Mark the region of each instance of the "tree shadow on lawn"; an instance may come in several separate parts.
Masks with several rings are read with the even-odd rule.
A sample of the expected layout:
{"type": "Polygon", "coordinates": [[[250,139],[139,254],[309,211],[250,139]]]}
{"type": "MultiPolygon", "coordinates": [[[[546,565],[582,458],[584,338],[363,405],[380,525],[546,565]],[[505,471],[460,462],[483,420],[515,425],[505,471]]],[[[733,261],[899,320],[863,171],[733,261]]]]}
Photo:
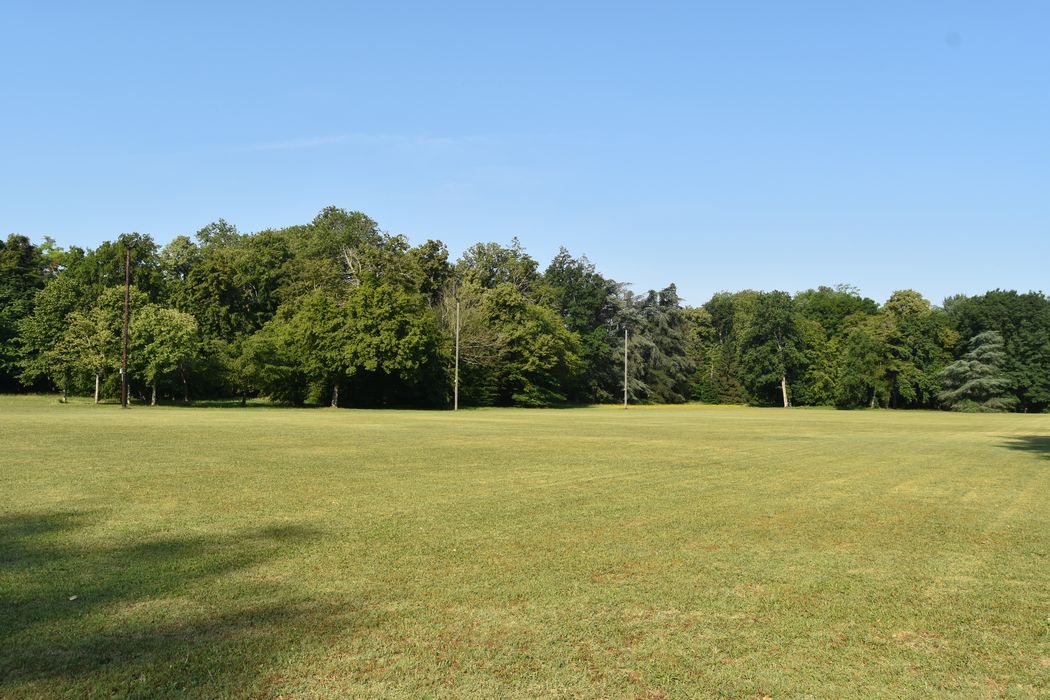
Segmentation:
{"type": "Polygon", "coordinates": [[[1010,449],[1034,453],[1040,455],[1045,459],[1050,460],[1050,436],[1042,436],[1031,435],[1027,436],[1008,436],[1002,446],[1010,449]]]}
{"type": "MultiPolygon", "coordinates": [[[[168,408],[211,408],[252,410],[265,409],[285,409],[297,407],[290,403],[280,403],[262,399],[250,399],[243,405],[240,399],[197,399],[187,402],[180,400],[159,400],[157,406],[168,408]]],[[[137,401],[133,403],[133,407],[151,408],[147,401],[137,401]]]]}
{"type": "Polygon", "coordinates": [[[311,600],[276,581],[248,576],[226,576],[281,557],[288,547],[316,538],[319,532],[300,526],[271,527],[219,537],[211,536],[158,538],[120,545],[92,545],[76,532],[95,520],[91,513],[26,513],[0,517],[0,696],[220,697],[235,694],[275,694],[261,688],[284,660],[336,635],[357,633],[378,621],[364,619],[361,610],[311,600]]]}

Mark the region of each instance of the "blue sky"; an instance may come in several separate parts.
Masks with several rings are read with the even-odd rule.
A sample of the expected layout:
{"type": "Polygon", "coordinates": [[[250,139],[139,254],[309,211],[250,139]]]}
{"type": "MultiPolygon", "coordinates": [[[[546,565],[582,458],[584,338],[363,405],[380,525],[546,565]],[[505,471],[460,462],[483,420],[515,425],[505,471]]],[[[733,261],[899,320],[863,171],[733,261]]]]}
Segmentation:
{"type": "Polygon", "coordinates": [[[222,217],[246,231],[306,222],[327,204],[365,211],[385,229],[417,241],[439,237],[455,255],[474,242],[519,239],[544,266],[560,245],[590,257],[604,273],[642,290],[675,281],[688,303],[700,304],[718,289],[802,289],[820,284],[851,283],[880,302],[898,288],[913,287],[938,303],[949,293],[978,293],[994,287],[1049,290],[1050,218],[1050,3],[968,2],[398,3],[104,3],[6,2],[0,6],[0,230],[90,247],[126,231],[147,232],[163,243],[222,217]]]}

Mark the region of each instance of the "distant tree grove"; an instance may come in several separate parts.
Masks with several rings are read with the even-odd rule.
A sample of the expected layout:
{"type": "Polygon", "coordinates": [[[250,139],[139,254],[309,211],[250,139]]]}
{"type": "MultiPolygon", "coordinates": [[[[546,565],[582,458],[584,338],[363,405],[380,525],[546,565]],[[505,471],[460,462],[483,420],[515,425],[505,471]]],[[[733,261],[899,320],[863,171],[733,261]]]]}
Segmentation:
{"type": "Polygon", "coordinates": [[[782,406],[876,407],[1039,412],[1050,409],[1050,300],[1040,292],[991,291],[979,296],[947,298],[939,308],[912,290],[897,291],[881,306],[847,285],[797,292],[721,291],[700,306],[684,306],[674,284],[641,295],[599,273],[593,264],[562,249],[544,270],[519,244],[478,243],[453,262],[439,240],[412,246],[406,238],[385,233],[365,214],[329,207],[308,224],[245,234],[223,220],[160,247],[148,236],[127,233],[92,250],[57,247],[50,237],[38,244],[14,233],[0,243],[0,391],[60,391],[106,399],[119,395],[126,250],[132,252],[128,371],[132,396],[141,401],[267,397],[277,402],[339,406],[450,406],[458,318],[461,405],[533,406],[622,401],[626,349],[628,397],[632,403],[706,402],[782,406]]]}

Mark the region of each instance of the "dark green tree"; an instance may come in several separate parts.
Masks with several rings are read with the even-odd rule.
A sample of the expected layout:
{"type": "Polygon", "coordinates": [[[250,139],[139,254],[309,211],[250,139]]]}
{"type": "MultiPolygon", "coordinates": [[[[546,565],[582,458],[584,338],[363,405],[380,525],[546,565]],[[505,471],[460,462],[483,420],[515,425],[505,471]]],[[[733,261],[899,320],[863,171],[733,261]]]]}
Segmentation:
{"type": "Polygon", "coordinates": [[[885,322],[881,325],[884,354],[883,363],[886,379],[889,384],[889,405],[894,408],[931,406],[939,387],[939,372],[951,359],[951,350],[959,335],[949,327],[947,315],[943,311],[936,309],[919,293],[911,290],[896,291],[883,306],[880,312],[885,322]]]}
{"type": "Polygon", "coordinates": [[[748,390],[757,401],[769,404],[780,403],[785,407],[790,406],[789,380],[793,380],[801,361],[802,353],[802,336],[795,316],[791,296],[785,292],[775,291],[758,295],[754,316],[742,344],[743,358],[743,381],[748,390]]]}
{"type": "Polygon", "coordinates": [[[851,322],[855,325],[859,318],[873,316],[879,309],[873,300],[861,297],[857,289],[848,285],[838,285],[834,287],[823,286],[801,292],[794,297],[793,303],[802,340],[800,363],[793,387],[792,403],[803,405],[834,405],[840,401],[839,380],[843,366],[841,361],[846,343],[845,335],[851,322]]]}
{"type": "Polygon", "coordinates": [[[173,309],[148,304],[136,309],[130,328],[129,371],[150,388],[150,405],[156,405],[158,384],[181,371],[184,375],[200,349],[197,322],[191,315],[173,309]]]}
{"type": "Polygon", "coordinates": [[[960,359],[941,370],[940,375],[942,389],[936,397],[951,410],[966,412],[1001,412],[1011,410],[1019,402],[1011,392],[1011,384],[1001,368],[1005,359],[1004,344],[1001,334],[996,331],[985,331],[972,338],[969,343],[969,351],[960,359]]]}
{"type": "Polygon", "coordinates": [[[68,329],[67,316],[77,310],[87,311],[90,307],[85,301],[83,293],[74,277],[62,273],[50,281],[34,296],[32,312],[18,321],[18,365],[20,369],[19,380],[25,386],[69,389],[68,380],[68,364],[64,364],[61,371],[57,371],[51,354],[68,329]]]}
{"type": "MultiPolygon", "coordinates": [[[[1001,367],[1010,382],[1020,410],[1037,412],[1050,408],[1050,299],[1038,292],[1019,293],[1014,291],[995,290],[976,297],[955,297],[945,300],[945,308],[952,325],[962,338],[970,338],[988,330],[998,331],[1003,336],[1005,356],[1001,367]]],[[[960,353],[966,348],[958,347],[960,353]]]]}
{"type": "Polygon", "coordinates": [[[15,390],[18,385],[17,378],[20,373],[19,360],[18,328],[21,321],[32,313],[34,299],[49,278],[45,259],[38,247],[33,245],[27,237],[11,234],[6,241],[0,239],[0,392],[15,390]]]}
{"type": "Polygon", "coordinates": [[[710,319],[711,331],[703,358],[704,365],[699,368],[700,376],[698,380],[699,398],[704,402],[737,404],[747,402],[748,396],[743,384],[741,368],[742,364],[742,344],[751,323],[757,303],[758,293],[752,290],[745,290],[737,293],[723,292],[716,293],[703,307],[710,319]]]}
{"type": "Polygon", "coordinates": [[[580,350],[578,366],[565,387],[565,395],[572,402],[608,402],[620,393],[622,381],[619,362],[615,359],[621,351],[621,329],[617,322],[619,285],[599,274],[587,257],[573,258],[565,248],[561,248],[544,273],[539,295],[541,303],[557,311],[567,329],[580,337],[580,350]]]}
{"type": "Polygon", "coordinates": [[[881,316],[859,313],[847,319],[839,338],[836,368],[835,405],[841,408],[873,407],[886,404],[890,394],[890,386],[887,377],[886,319],[881,316]]]}
{"type": "Polygon", "coordinates": [[[457,276],[462,284],[473,284],[484,289],[493,289],[502,284],[510,284],[527,297],[531,298],[534,287],[539,278],[537,261],[526,253],[517,238],[513,238],[510,246],[504,246],[497,243],[479,243],[472,246],[463,254],[457,264],[457,276]]]}
{"type": "Polygon", "coordinates": [[[637,356],[636,361],[640,374],[635,391],[637,400],[658,403],[681,403],[689,400],[692,377],[695,371],[688,354],[689,342],[687,317],[681,305],[676,286],[672,284],[659,292],[651,291],[636,301],[635,312],[638,322],[634,333],[633,348],[637,356]]]}

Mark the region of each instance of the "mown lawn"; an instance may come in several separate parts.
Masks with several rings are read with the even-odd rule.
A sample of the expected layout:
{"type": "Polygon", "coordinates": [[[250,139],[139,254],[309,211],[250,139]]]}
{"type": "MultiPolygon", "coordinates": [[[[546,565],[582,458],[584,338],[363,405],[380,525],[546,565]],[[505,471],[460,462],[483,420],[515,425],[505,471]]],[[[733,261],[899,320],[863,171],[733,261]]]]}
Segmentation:
{"type": "Polygon", "coordinates": [[[668,697],[1050,697],[1050,415],[960,415],[924,412],[791,410],[697,407],[436,412],[95,406],[38,397],[0,397],[0,697],[668,697]]]}

